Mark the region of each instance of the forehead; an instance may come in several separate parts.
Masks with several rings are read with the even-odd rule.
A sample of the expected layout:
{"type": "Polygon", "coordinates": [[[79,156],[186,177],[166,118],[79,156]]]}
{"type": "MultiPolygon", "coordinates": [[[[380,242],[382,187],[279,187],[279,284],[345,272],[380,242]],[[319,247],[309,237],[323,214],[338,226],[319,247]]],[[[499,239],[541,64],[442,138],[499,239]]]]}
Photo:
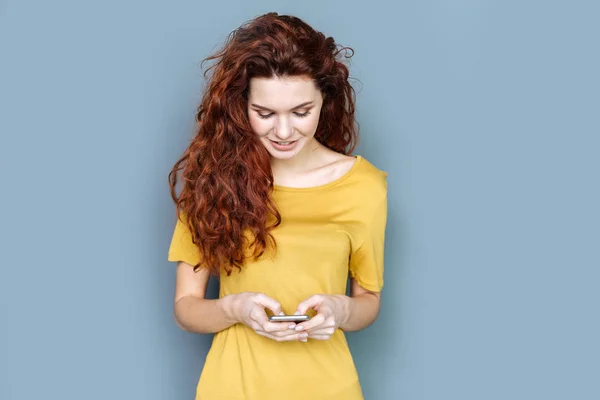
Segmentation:
{"type": "Polygon", "coordinates": [[[249,96],[250,102],[256,103],[262,106],[275,110],[286,110],[303,102],[319,100],[320,91],[316,86],[313,80],[307,77],[281,77],[259,78],[251,78],[249,85],[249,96]]]}

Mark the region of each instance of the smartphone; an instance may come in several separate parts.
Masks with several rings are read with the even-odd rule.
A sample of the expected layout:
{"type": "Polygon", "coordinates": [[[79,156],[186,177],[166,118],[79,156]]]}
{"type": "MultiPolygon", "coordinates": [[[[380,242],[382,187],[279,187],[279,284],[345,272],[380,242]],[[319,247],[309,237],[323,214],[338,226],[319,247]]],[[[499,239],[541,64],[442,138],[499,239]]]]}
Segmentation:
{"type": "Polygon", "coordinates": [[[272,316],[268,319],[272,322],[300,322],[307,321],[311,318],[307,315],[274,315],[276,316],[272,316]]]}

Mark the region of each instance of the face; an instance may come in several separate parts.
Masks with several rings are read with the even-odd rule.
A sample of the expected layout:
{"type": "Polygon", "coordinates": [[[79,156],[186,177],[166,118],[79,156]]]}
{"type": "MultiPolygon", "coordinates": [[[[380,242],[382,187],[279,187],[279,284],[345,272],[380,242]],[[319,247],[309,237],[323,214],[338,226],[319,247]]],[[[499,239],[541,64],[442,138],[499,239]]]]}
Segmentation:
{"type": "Polygon", "coordinates": [[[270,154],[274,158],[283,160],[292,158],[307,151],[317,143],[314,137],[318,124],[323,100],[321,92],[315,85],[312,79],[305,77],[273,77],[269,78],[251,78],[248,102],[248,112],[250,125],[270,154]]]}

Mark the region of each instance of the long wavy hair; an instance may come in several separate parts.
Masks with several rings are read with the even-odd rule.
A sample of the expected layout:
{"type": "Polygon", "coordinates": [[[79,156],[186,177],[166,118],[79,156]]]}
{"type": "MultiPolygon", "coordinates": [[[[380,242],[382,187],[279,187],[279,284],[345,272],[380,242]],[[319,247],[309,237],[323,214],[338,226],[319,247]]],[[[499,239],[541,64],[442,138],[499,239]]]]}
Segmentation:
{"type": "Polygon", "coordinates": [[[276,244],[271,231],[281,224],[281,216],[272,198],[273,178],[268,152],[251,128],[247,112],[249,82],[254,77],[277,77],[307,76],[313,79],[324,98],[315,138],[327,148],[343,154],[352,154],[358,138],[358,125],[355,119],[355,92],[349,81],[349,71],[342,58],[350,58],[354,53],[351,48],[341,46],[297,17],[268,13],[247,22],[229,34],[222,48],[201,62],[216,61],[203,73],[208,82],[196,115],[197,131],[190,144],[169,174],[170,191],[177,210],[177,217],[183,219],[190,231],[193,243],[200,249],[201,260],[194,268],[206,267],[217,276],[224,270],[229,276],[234,268],[241,269],[248,257],[259,259],[268,248],[276,249],[276,244]],[[180,193],[175,193],[178,180],[182,185],[180,193]]]}

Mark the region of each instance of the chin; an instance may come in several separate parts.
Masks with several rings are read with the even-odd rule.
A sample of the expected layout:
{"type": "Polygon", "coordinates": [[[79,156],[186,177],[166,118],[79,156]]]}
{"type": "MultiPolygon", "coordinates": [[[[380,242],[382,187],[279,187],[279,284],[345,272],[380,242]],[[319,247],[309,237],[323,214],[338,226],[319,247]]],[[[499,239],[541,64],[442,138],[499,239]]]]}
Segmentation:
{"type": "Polygon", "coordinates": [[[292,151],[285,152],[281,152],[271,148],[267,148],[268,152],[272,158],[280,160],[286,160],[294,158],[298,153],[298,151],[290,152],[292,151]]]}
{"type": "Polygon", "coordinates": [[[282,160],[288,160],[294,158],[294,156],[297,154],[288,154],[282,155],[277,152],[270,152],[270,154],[273,159],[282,160]]]}

